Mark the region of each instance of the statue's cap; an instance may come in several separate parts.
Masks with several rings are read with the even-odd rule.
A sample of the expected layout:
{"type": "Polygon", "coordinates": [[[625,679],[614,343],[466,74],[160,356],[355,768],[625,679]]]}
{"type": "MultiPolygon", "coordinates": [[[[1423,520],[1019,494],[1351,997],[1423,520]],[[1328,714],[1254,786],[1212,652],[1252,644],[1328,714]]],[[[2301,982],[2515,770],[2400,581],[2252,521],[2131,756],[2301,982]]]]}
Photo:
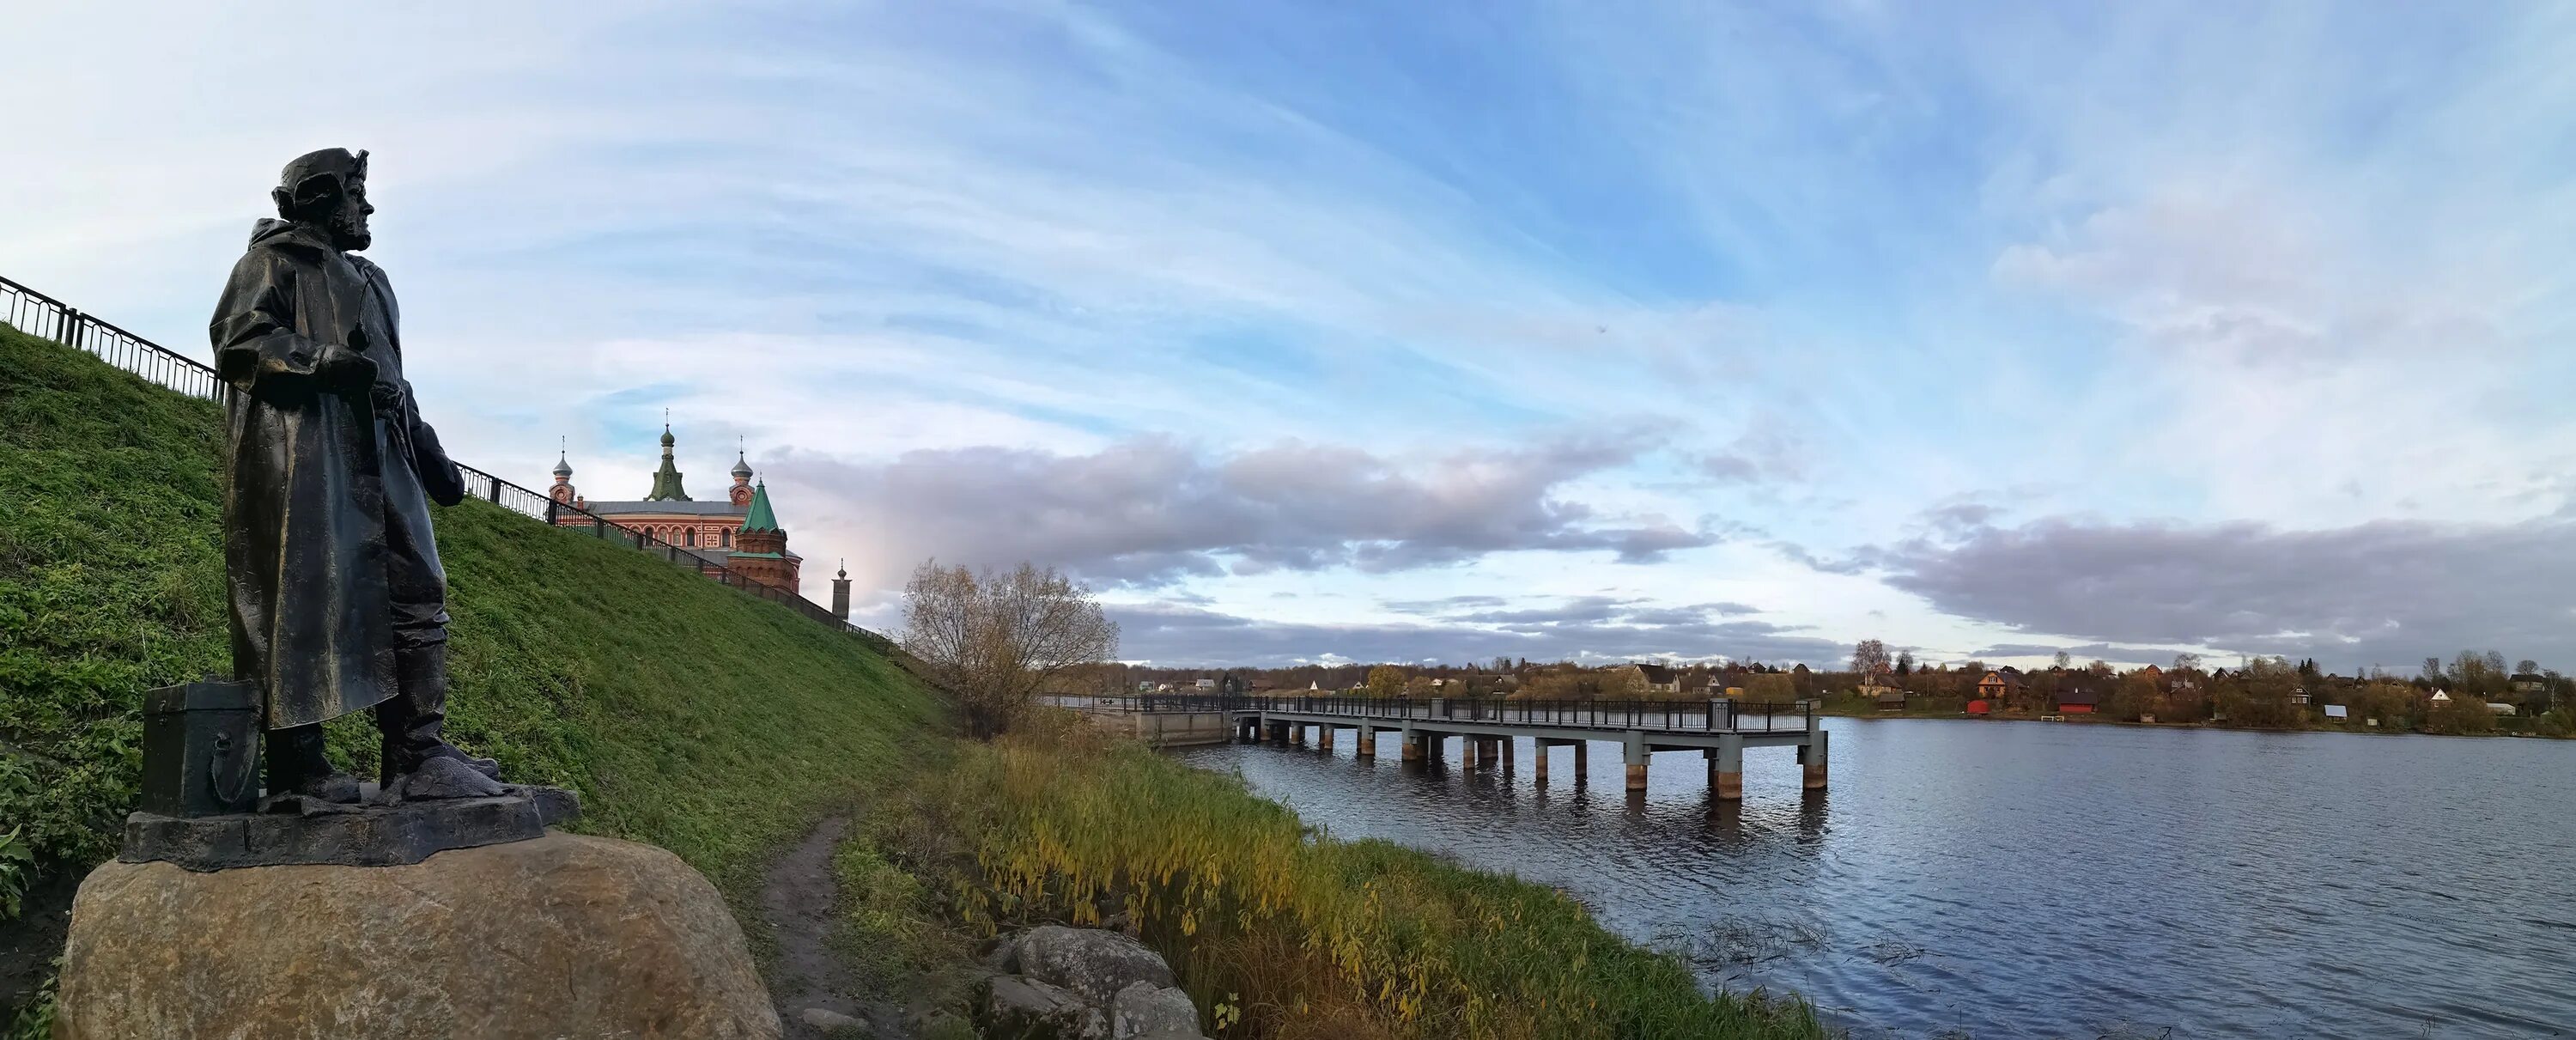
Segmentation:
{"type": "Polygon", "coordinates": [[[291,193],[305,182],[317,177],[331,177],[342,184],[353,178],[363,179],[366,175],[368,151],[362,149],[353,153],[346,148],[329,148],[308,153],[290,161],[281,172],[279,187],[291,193]]]}

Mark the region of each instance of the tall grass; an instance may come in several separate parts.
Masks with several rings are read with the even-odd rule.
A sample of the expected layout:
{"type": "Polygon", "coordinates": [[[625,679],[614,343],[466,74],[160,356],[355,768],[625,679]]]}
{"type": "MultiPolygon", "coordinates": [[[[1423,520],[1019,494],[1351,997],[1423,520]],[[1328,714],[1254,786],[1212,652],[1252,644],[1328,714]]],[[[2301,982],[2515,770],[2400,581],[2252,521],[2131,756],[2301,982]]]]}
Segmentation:
{"type": "Polygon", "coordinates": [[[1190,769],[1129,743],[1061,722],[985,745],[966,747],[932,794],[932,812],[949,827],[950,884],[969,923],[996,928],[1047,918],[1087,923],[1118,915],[1173,960],[1202,1009],[1224,1008],[1241,1019],[1218,1031],[1225,1037],[1665,1038],[1821,1036],[1822,1031],[1803,1004],[1702,992],[1679,959],[1637,948],[1604,930],[1573,899],[1543,886],[1463,868],[1381,841],[1344,842],[1317,837],[1286,808],[1251,795],[1237,779],[1190,769]]]}

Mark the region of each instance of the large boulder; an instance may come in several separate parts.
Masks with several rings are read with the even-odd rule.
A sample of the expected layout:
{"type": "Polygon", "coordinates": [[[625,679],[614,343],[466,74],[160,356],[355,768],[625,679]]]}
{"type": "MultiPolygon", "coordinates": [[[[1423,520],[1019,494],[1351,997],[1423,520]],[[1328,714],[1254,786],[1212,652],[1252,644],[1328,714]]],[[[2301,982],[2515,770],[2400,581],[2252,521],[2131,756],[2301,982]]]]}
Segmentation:
{"type": "Polygon", "coordinates": [[[445,851],[408,866],[267,866],[198,873],[165,862],[105,864],[86,878],[76,898],[59,998],[56,1040],[171,1037],[331,1040],[335,1038],[775,1038],[781,1028],[733,918],[713,886],[666,850],[627,842],[554,833],[533,840],[445,851]]]}
{"type": "Polygon", "coordinates": [[[1110,1007],[1121,990],[1142,981],[1158,989],[1177,985],[1172,969],[1159,955],[1133,939],[1116,932],[1044,924],[1023,934],[1016,943],[1018,967],[1023,974],[1071,991],[1095,1007],[1110,1007]]]}

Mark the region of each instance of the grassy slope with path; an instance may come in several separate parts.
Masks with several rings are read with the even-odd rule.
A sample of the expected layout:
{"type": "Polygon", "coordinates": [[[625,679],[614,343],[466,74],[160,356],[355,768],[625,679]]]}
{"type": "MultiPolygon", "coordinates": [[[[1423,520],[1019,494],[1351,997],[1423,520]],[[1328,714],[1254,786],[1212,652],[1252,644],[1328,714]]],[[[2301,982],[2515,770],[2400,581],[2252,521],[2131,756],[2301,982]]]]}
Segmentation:
{"type": "MultiPolygon", "coordinates": [[[[826,805],[854,800],[896,776],[942,715],[932,696],[867,643],[618,545],[552,529],[484,503],[470,501],[436,516],[452,590],[452,737],[471,750],[500,757],[515,780],[569,785],[583,793],[589,816],[578,829],[667,846],[716,881],[740,911],[752,905],[764,859],[807,829],[826,805]]],[[[0,326],[0,833],[20,827],[53,873],[80,872],[112,853],[123,813],[134,803],[143,690],[229,668],[218,524],[221,417],[218,407],[156,388],[87,356],[0,326]]],[[[372,772],[373,729],[362,716],[333,723],[335,755],[372,772]]]]}

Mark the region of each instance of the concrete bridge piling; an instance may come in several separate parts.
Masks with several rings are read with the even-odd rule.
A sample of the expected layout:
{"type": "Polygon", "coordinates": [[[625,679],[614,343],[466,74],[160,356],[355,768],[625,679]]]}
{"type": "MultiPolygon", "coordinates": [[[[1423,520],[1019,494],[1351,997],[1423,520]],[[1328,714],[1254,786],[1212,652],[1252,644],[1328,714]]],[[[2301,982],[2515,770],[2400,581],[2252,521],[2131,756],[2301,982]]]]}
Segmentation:
{"type": "Polygon", "coordinates": [[[1533,777],[1541,784],[1549,782],[1554,748],[1571,747],[1575,783],[1589,776],[1588,749],[1594,741],[1616,742],[1621,750],[1625,789],[1633,794],[1645,791],[1654,752],[1697,751],[1705,758],[1710,797],[1730,802],[1742,799],[1745,750],[1756,747],[1795,747],[1805,790],[1823,790],[1828,784],[1828,733],[1817,726],[1811,702],[1765,707],[1730,702],[1558,701],[1264,697],[1149,696],[1058,698],[1056,703],[1142,734],[1150,730],[1157,743],[1222,742],[1228,734],[1245,743],[1266,741],[1279,746],[1309,746],[1307,729],[1315,729],[1311,747],[1331,753],[1343,728],[1354,731],[1356,758],[1374,760],[1382,733],[1396,731],[1402,761],[1427,765],[1444,761],[1448,737],[1460,738],[1462,770],[1512,769],[1518,740],[1531,741],[1533,777]]]}

